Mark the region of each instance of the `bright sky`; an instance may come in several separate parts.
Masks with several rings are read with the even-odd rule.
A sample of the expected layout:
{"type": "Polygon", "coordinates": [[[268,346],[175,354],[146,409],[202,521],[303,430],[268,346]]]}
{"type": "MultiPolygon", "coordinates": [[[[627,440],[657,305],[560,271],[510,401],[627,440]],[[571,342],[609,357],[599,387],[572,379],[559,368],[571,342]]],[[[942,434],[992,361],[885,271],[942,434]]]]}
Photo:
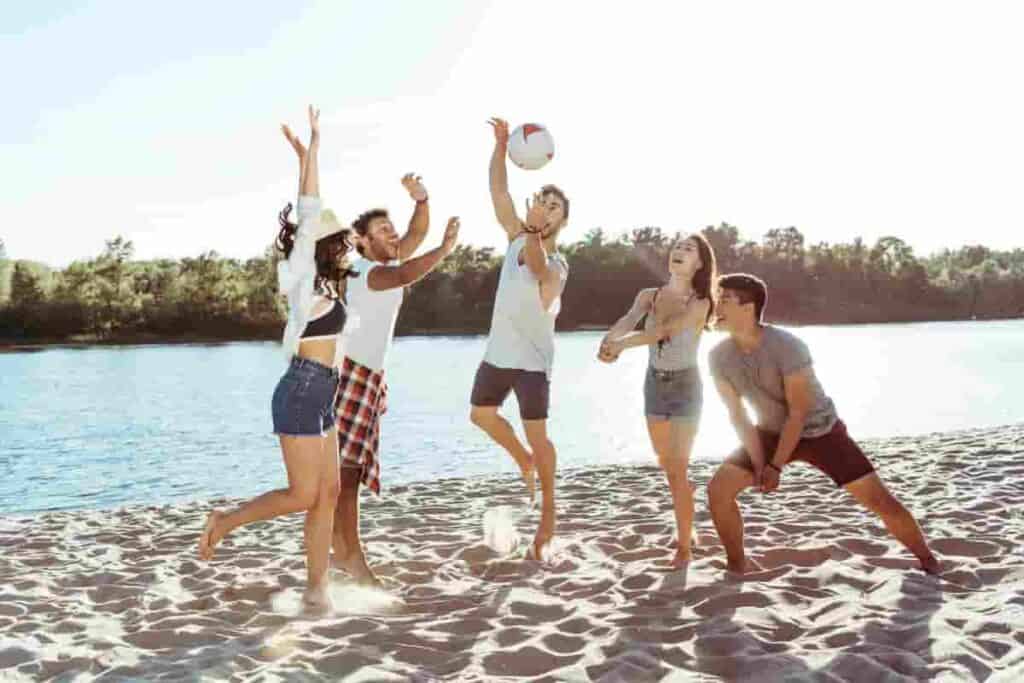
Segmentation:
{"type": "Polygon", "coordinates": [[[3,65],[5,104],[0,109],[0,194],[4,218],[0,231],[10,257],[39,260],[57,266],[96,255],[118,233],[134,241],[138,258],[194,256],[208,249],[243,258],[259,254],[275,235],[277,210],[296,193],[296,163],[277,126],[285,120],[306,137],[305,104],[322,107],[322,195],[344,221],[370,206],[387,206],[401,225],[412,208],[398,181],[407,169],[421,172],[431,192],[434,224],[426,246],[438,244],[447,215],[461,215],[464,243],[499,246],[504,239],[490,209],[486,173],[493,137],[485,122],[489,115],[545,123],[556,139],[556,159],[541,171],[509,170],[516,203],[545,181],[562,185],[573,202],[568,242],[599,226],[614,233],[648,224],[683,231],[727,221],[755,239],[771,228],[795,225],[814,243],[893,234],[907,239],[919,254],[971,242],[1007,249],[1024,243],[1024,90],[1022,84],[1024,5],[1014,2],[873,1],[838,2],[561,2],[556,0],[315,2],[309,3],[189,2],[5,2],[0,12],[0,61],[3,65]]]}

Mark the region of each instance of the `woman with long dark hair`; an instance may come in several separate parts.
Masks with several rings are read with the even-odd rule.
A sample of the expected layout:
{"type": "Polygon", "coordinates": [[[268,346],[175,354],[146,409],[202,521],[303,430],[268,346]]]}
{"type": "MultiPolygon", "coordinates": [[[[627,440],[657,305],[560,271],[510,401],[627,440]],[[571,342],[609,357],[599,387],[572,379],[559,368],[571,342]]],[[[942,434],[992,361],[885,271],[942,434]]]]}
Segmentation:
{"type": "Polygon", "coordinates": [[[305,510],[305,545],[308,581],[303,602],[321,608],[330,606],[327,590],[328,559],[335,507],[339,490],[338,451],[334,402],[338,386],[339,337],[348,316],[341,294],[345,278],[354,274],[348,269],[349,232],[333,222],[322,221],[317,158],[319,147],[319,111],[309,107],[311,135],[307,150],[286,125],[281,128],[300,159],[300,179],[296,222],[290,222],[291,204],[279,214],[280,231],[275,245],[284,258],[278,264],[278,287],[287,297],[289,313],[282,343],[290,363],[274,391],[271,404],[274,434],[278,434],[288,478],[288,488],[269,491],[229,511],[211,511],[199,541],[199,554],[204,559],[212,558],[216,545],[232,530],[243,525],[305,510]]]}
{"type": "Polygon", "coordinates": [[[668,263],[669,279],[661,287],[641,290],[629,311],[612,326],[602,341],[598,357],[605,362],[614,362],[624,349],[646,345],[650,352],[644,387],[645,411],[649,435],[660,465],[666,476],[672,496],[678,535],[678,547],[672,562],[673,568],[680,568],[689,563],[694,512],[693,489],[688,479],[688,463],[702,408],[702,384],[697,364],[697,353],[702,331],[708,328],[714,312],[715,300],[716,263],[713,251],[703,235],[692,234],[670,246],[668,263]],[[634,331],[641,319],[645,321],[643,331],[634,331]]]}

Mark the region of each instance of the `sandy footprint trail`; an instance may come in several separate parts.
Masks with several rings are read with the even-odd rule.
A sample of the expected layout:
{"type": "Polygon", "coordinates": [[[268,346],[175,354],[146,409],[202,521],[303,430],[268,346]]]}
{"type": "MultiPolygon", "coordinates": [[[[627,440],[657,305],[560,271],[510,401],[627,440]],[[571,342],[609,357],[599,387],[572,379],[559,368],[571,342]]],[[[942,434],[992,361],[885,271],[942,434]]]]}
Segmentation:
{"type": "Polygon", "coordinates": [[[389,593],[355,587],[339,577],[332,590],[337,610],[327,618],[306,618],[297,605],[304,578],[300,516],[243,529],[224,542],[212,564],[195,560],[196,540],[209,503],[100,512],[54,513],[28,520],[0,519],[0,677],[35,679],[82,674],[112,679],[281,678],[300,681],[354,674],[373,680],[491,680],[521,677],[561,680],[643,681],[660,679],[673,672],[729,680],[921,680],[1024,681],[1024,426],[866,443],[885,480],[921,520],[937,552],[953,565],[939,580],[908,569],[913,562],[870,515],[844,504],[848,499],[810,469],[788,468],[779,494],[743,498],[748,548],[765,570],[743,583],[723,578],[723,558],[708,517],[704,489],[714,463],[695,463],[693,477],[698,482],[696,559],[686,572],[669,572],[673,526],[669,495],[660,472],[652,467],[563,472],[559,481],[560,535],[547,564],[520,559],[536,522],[536,512],[521,515],[519,479],[453,480],[391,488],[382,500],[366,499],[363,516],[370,560],[389,584],[389,593]]]}

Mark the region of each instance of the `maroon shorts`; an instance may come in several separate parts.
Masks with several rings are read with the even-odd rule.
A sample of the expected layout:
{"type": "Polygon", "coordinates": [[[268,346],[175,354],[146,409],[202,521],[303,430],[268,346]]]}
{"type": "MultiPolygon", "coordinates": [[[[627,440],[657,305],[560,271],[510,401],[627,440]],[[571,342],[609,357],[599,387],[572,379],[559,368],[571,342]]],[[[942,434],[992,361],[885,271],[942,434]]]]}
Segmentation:
{"type": "MultiPolygon", "coordinates": [[[[796,461],[805,461],[829,476],[840,488],[874,471],[874,467],[857,444],[848,434],[844,423],[839,419],[830,432],[819,437],[800,439],[787,465],[796,461]]],[[[757,428],[765,458],[770,461],[775,453],[780,437],[778,433],[770,432],[757,428]]],[[[726,462],[753,472],[753,463],[745,449],[741,447],[725,459],[726,462]]]]}

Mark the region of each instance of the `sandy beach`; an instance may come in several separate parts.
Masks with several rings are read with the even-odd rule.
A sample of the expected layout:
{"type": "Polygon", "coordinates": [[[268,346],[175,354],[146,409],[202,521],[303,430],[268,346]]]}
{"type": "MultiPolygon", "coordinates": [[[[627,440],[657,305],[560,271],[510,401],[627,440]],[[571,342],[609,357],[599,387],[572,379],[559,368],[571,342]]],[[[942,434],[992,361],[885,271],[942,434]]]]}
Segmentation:
{"type": "Polygon", "coordinates": [[[298,606],[304,575],[300,515],[244,528],[225,541],[210,564],[196,559],[196,540],[206,511],[233,501],[0,518],[0,679],[198,680],[203,679],[499,680],[521,678],[575,681],[720,680],[964,680],[1019,681],[1024,671],[1024,425],[863,442],[885,480],[918,518],[946,568],[940,578],[926,576],[877,522],[817,473],[801,465],[787,468],[779,494],[748,493],[740,500],[747,524],[747,549],[765,570],[739,582],[724,575],[724,557],[708,516],[704,487],[717,462],[697,461],[691,468],[697,491],[696,559],[687,571],[669,572],[673,528],[668,490],[655,467],[604,468],[561,472],[559,479],[559,538],[547,563],[522,559],[537,513],[525,511],[518,483],[511,478],[448,480],[386,488],[382,499],[364,498],[363,530],[370,559],[388,585],[387,592],[355,587],[339,572],[331,590],[336,609],[328,617],[303,614],[298,606]]]}

